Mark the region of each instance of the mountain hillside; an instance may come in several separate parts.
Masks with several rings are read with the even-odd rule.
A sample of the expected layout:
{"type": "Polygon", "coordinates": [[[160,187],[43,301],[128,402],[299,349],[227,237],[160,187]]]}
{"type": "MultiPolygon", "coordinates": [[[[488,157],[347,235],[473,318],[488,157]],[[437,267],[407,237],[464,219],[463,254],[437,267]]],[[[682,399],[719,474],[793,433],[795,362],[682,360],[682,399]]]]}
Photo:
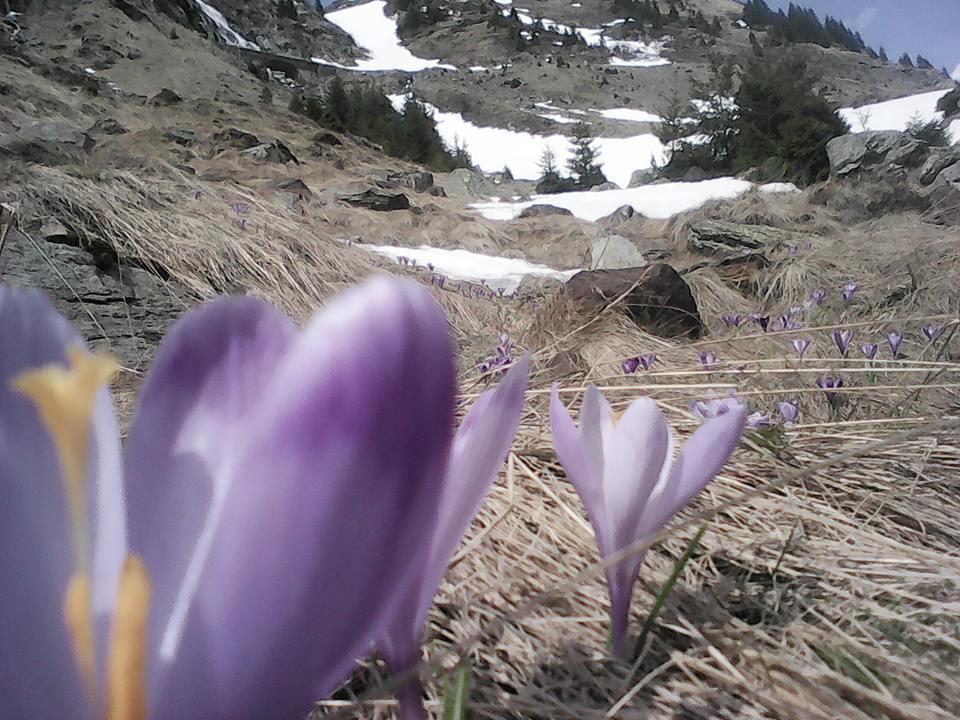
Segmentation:
{"type": "MultiPolygon", "coordinates": [[[[707,718],[899,720],[960,718],[958,652],[960,565],[960,349],[960,85],[937,71],[884,60],[846,27],[807,25],[813,38],[745,20],[743,3],[721,0],[5,0],[0,25],[0,286],[39,287],[94,349],[110,352],[122,367],[112,389],[124,435],[162,339],[182,315],[221,294],[261,297],[302,325],[337,293],[377,273],[401,276],[426,287],[446,313],[457,356],[459,414],[526,354],[532,369],[518,432],[497,479],[454,555],[430,611],[420,653],[403,675],[372,651],[330,697],[318,697],[313,717],[384,718],[454,717],[559,720],[707,718]],[[631,663],[610,654],[607,579],[587,508],[556,450],[551,391],[578,419],[590,384],[601,388],[613,414],[595,434],[636,431],[630,403],[651,396],[673,429],[663,457],[741,401],[749,422],[732,456],[701,493],[663,483],[648,469],[651,498],[691,496],[644,545],[639,583],[627,608],[631,663]],[[457,688],[467,714],[444,713],[457,688]]],[[[637,435],[584,452],[590,472],[612,451],[632,452],[621,471],[633,478],[650,443],[637,435]]],[[[30,326],[0,338],[0,377],[7,349],[29,346],[30,326]]],[[[718,451],[713,442],[678,472],[711,465],[718,451]]],[[[287,596],[270,568],[264,588],[280,608],[287,596]]],[[[229,652],[259,672],[267,661],[238,647],[229,652]]],[[[267,383],[249,382],[231,394],[263,394],[267,383]]],[[[210,661],[218,697],[232,694],[210,661]]],[[[0,421],[0,470],[10,444],[0,421]]]]}

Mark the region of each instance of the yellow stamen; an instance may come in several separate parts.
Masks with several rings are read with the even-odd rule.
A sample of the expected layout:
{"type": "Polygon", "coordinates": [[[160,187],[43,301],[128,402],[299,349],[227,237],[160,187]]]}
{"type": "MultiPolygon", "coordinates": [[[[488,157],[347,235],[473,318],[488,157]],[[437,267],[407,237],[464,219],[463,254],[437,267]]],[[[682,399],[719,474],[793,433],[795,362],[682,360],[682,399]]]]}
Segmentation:
{"type": "Polygon", "coordinates": [[[84,680],[87,684],[92,696],[96,694],[96,666],[92,619],[91,589],[89,577],[84,575],[75,575],[70,581],[66,595],[64,608],[67,627],[72,636],[76,661],[84,680]]]}
{"type": "Polygon", "coordinates": [[[78,346],[69,351],[70,368],[52,365],[23,373],[13,379],[13,386],[28,397],[35,403],[56,447],[66,487],[73,529],[74,549],[78,571],[85,576],[89,574],[89,557],[86,500],[86,472],[93,412],[97,393],[112,377],[120,366],[109,356],[88,353],[78,346]]]}
{"type": "Polygon", "coordinates": [[[146,682],[147,622],[151,591],[150,582],[145,566],[139,557],[132,555],[127,558],[121,577],[110,648],[108,678],[108,707],[107,720],[146,720],[146,682]]]}

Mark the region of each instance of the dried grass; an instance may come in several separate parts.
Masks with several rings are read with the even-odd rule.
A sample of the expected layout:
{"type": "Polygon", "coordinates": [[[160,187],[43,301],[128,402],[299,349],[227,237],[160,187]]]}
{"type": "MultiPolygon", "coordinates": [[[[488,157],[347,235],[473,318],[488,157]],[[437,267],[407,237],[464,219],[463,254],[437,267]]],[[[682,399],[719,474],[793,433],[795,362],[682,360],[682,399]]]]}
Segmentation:
{"type": "MultiPolygon", "coordinates": [[[[538,360],[526,415],[504,472],[455,558],[431,616],[422,671],[428,682],[428,708],[438,713],[444,676],[461,660],[470,667],[470,717],[547,719],[654,718],[940,719],[960,716],[960,448],[957,416],[960,365],[922,344],[914,330],[918,317],[957,316],[958,252],[946,239],[909,243],[870,227],[842,231],[861,243],[840,249],[833,233],[810,255],[778,259],[756,285],[776,289],[758,298],[731,290],[710,270],[689,275],[710,327],[717,327],[720,312],[786,308],[818,284],[835,290],[842,281],[857,278],[864,287],[854,307],[825,310],[818,323],[854,325],[863,336],[909,325],[908,358],[873,362],[835,357],[822,329],[806,362],[791,356],[788,334],[742,332],[681,345],[642,334],[611,311],[592,321],[573,316],[559,298],[494,303],[440,291],[467,364],[491,344],[501,328],[518,336],[538,360]],[[576,404],[586,380],[601,385],[616,408],[643,394],[656,397],[683,436],[694,426],[686,403],[708,391],[735,387],[756,407],[770,409],[775,399],[803,397],[804,421],[782,433],[750,433],[721,475],[647,556],[633,608],[636,629],[698,524],[712,517],[700,549],[685,569],[637,666],[612,661],[605,652],[607,599],[590,526],[553,453],[546,416],[548,384],[559,377],[566,402],[576,404]],[[844,374],[851,398],[841,417],[831,417],[812,380],[822,374],[844,374]],[[618,367],[622,357],[653,350],[662,359],[653,373],[623,378],[618,367]],[[725,365],[713,374],[701,370],[696,355],[705,346],[718,350],[725,365]],[[884,304],[906,275],[912,264],[915,284],[897,303],[884,304]],[[555,361],[565,353],[575,353],[580,362],[567,371],[555,361]]],[[[302,319],[332,293],[380,267],[377,260],[335,240],[339,229],[318,210],[299,215],[239,186],[233,189],[168,174],[153,183],[120,173],[96,182],[39,169],[21,185],[22,200],[113,246],[124,260],[163,269],[174,283],[203,298],[224,291],[254,292],[302,319]],[[235,201],[250,204],[259,220],[253,230],[240,230],[225,208],[235,201]],[[208,204],[188,199],[194,187],[221,200],[208,204]]],[[[318,706],[318,716],[392,718],[395,709],[381,664],[371,660],[335,698],[318,706]]],[[[469,368],[463,374],[467,396],[480,390],[481,382],[469,368]]],[[[925,236],[913,216],[902,217],[902,230],[925,236]]]]}

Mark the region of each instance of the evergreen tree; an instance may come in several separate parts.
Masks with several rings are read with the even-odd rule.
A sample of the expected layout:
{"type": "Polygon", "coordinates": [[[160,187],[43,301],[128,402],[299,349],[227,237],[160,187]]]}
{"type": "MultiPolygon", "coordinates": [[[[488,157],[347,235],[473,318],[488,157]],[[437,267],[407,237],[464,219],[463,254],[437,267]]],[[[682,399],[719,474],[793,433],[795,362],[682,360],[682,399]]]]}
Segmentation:
{"type": "Polygon", "coordinates": [[[578,189],[587,189],[608,182],[598,160],[598,152],[588,124],[578,123],[573,132],[573,155],[568,163],[568,168],[578,189]]]}

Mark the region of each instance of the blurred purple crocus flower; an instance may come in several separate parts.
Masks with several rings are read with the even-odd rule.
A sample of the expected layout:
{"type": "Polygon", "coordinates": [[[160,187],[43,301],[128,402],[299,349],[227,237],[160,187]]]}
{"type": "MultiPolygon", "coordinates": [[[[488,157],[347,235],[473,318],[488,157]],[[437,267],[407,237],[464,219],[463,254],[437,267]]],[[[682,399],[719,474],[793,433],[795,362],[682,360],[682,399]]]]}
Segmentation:
{"type": "Polygon", "coordinates": [[[722,319],[727,328],[734,329],[739,328],[743,322],[743,318],[738,314],[727,314],[723,315],[722,319]]]}
{"type": "Polygon", "coordinates": [[[874,343],[865,343],[860,345],[860,349],[863,355],[869,360],[874,360],[877,354],[879,348],[878,344],[874,343]]]}
{"type": "Polygon", "coordinates": [[[785,423],[794,423],[800,418],[800,407],[799,402],[795,400],[783,401],[778,402],[778,408],[781,416],[785,423]]]}
{"type": "Polygon", "coordinates": [[[626,359],[622,362],[622,369],[624,373],[628,375],[636,372],[640,365],[640,361],[639,357],[634,357],[626,359]]]}
{"type": "Polygon", "coordinates": [[[770,319],[769,315],[754,314],[750,314],[749,319],[755,324],[759,326],[766,332],[768,328],[770,319]]]}
{"type": "Polygon", "coordinates": [[[848,348],[854,337],[854,331],[850,330],[846,330],[842,331],[838,328],[833,331],[832,336],[836,346],[841,355],[845,355],[848,348]]]}
{"type": "MultiPolygon", "coordinates": [[[[733,399],[727,412],[705,422],[690,438],[677,458],[673,457],[674,437],[671,429],[654,401],[648,398],[636,399],[617,420],[603,394],[592,385],[587,388],[581,408],[579,429],[562,403],[555,383],[551,400],[551,424],[558,457],[585,506],[593,528],[601,556],[606,560],[659,531],[705,487],[721,469],[735,449],[744,428],[747,411],[745,406],[733,399]]],[[[643,549],[612,564],[605,570],[611,605],[611,633],[613,654],[626,659],[629,652],[628,638],[630,601],[638,572],[646,553],[643,549]]]]}
{"type": "Polygon", "coordinates": [[[377,645],[392,673],[411,675],[398,691],[401,714],[404,720],[426,719],[422,704],[422,687],[415,670],[420,660],[421,641],[430,608],[452,557],[462,537],[478,512],[511,446],[521,417],[529,370],[529,358],[525,356],[508,372],[497,388],[488,390],[477,399],[465,417],[454,439],[445,481],[439,499],[439,517],[428,552],[421,562],[414,561],[417,577],[413,585],[397,599],[398,610],[377,645]]]}
{"type": "Polygon", "coordinates": [[[649,371],[657,361],[657,355],[652,353],[650,354],[640,355],[638,358],[640,365],[645,371],[649,371]]]}
{"type": "Polygon", "coordinates": [[[709,351],[704,351],[699,354],[699,359],[704,369],[711,372],[717,369],[719,365],[719,357],[715,352],[709,351]]]}
{"type": "Polygon", "coordinates": [[[895,359],[899,357],[902,344],[904,339],[901,333],[895,331],[888,334],[887,339],[892,354],[895,359]]]}
{"type": "Polygon", "coordinates": [[[750,414],[746,419],[746,426],[751,429],[759,429],[769,427],[771,424],[771,420],[769,415],[758,411],[750,414]]]}
{"type": "Polygon", "coordinates": [[[944,335],[945,331],[945,327],[943,325],[930,323],[925,325],[920,329],[930,342],[934,342],[944,335]]]}
{"type": "Polygon", "coordinates": [[[849,282],[843,286],[842,292],[841,294],[844,304],[849,304],[859,289],[859,284],[855,282],[849,282]]]}
{"type": "Polygon", "coordinates": [[[841,378],[821,377],[815,383],[822,389],[827,400],[832,405],[836,405],[840,399],[839,394],[833,391],[843,387],[844,383],[841,378]]]}
{"type": "Polygon", "coordinates": [[[826,299],[828,294],[826,289],[821,287],[814,290],[811,295],[811,300],[817,305],[821,305],[826,299]]]}
{"type": "Polygon", "coordinates": [[[106,383],[116,364],[84,350],[81,338],[40,293],[0,287],[0,588],[0,659],[5,669],[0,696],[0,717],[246,720],[303,718],[316,699],[332,692],[385,630],[422,574],[416,570],[435,542],[439,501],[446,503],[455,402],[455,361],[445,316],[426,289],[408,281],[376,279],[331,301],[301,332],[278,310],[253,298],[223,298],[190,312],[166,335],[143,387],[122,456],[117,424],[106,383]]]}
{"type": "Polygon", "coordinates": [[[793,346],[797,352],[801,360],[803,359],[805,354],[811,345],[813,340],[809,338],[794,338],[792,341],[793,346]]]}

